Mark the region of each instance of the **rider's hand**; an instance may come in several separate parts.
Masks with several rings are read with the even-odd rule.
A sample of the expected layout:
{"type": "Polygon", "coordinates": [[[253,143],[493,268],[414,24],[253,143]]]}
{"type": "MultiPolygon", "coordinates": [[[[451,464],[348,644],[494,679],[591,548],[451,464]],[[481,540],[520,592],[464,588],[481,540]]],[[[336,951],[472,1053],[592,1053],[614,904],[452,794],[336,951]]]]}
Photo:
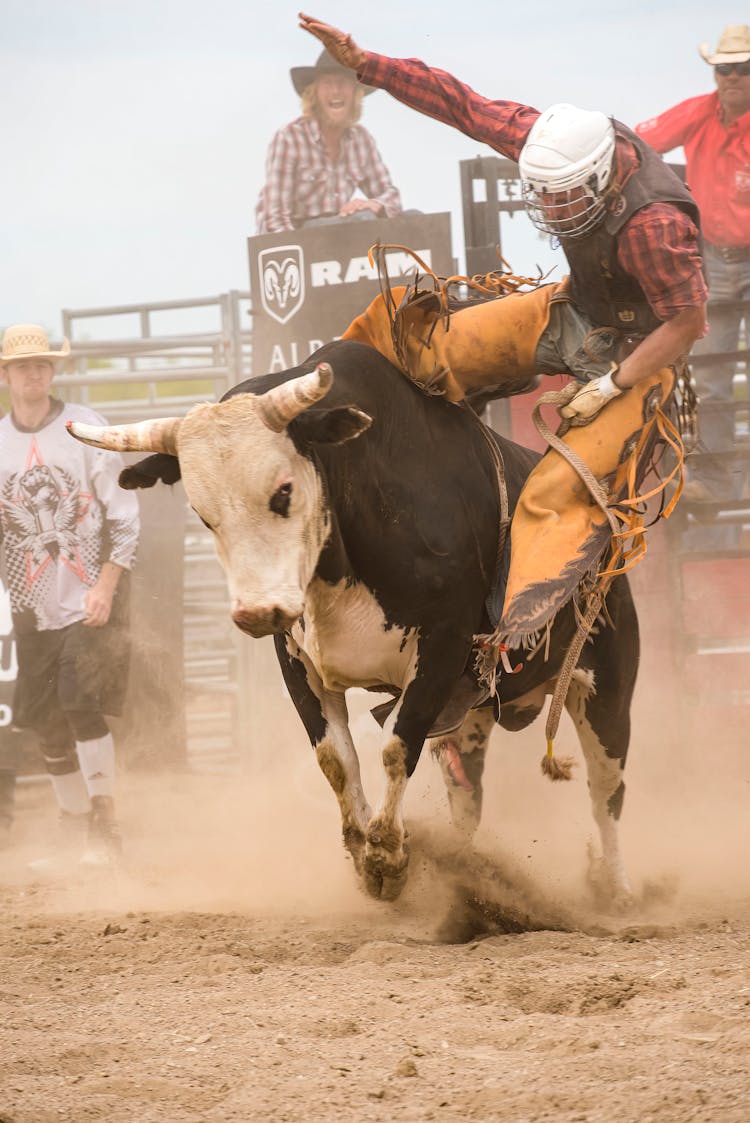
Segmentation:
{"type": "Polygon", "coordinates": [[[612,369],[605,375],[591,381],[583,386],[567,405],[559,409],[562,417],[569,420],[578,419],[579,423],[588,421],[595,417],[608,402],[624,392],[615,382],[614,378],[618,369],[617,365],[613,364],[612,369]]]}
{"type": "Polygon", "coordinates": [[[299,13],[299,26],[320,40],[333,58],[345,67],[355,70],[359,69],[365,62],[365,52],[352,39],[350,35],[303,13],[299,13]]]}

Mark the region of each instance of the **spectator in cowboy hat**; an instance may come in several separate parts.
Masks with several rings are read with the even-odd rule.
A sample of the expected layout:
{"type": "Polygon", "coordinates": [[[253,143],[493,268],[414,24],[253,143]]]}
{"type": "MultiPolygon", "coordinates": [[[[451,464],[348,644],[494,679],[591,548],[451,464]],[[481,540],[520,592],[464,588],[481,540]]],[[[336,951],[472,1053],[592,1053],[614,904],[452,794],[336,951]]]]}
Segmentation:
{"type": "Polygon", "coordinates": [[[371,134],[359,122],[363,97],[375,91],[358,84],[354,75],[323,50],[313,66],[294,67],[290,72],[293,85],[301,99],[302,115],[278,131],[272,139],[267,155],[266,182],[260,193],[256,209],[257,231],[261,234],[294,229],[312,222],[396,216],[402,211],[399,192],[393,184],[371,134]]]}
{"type": "MultiPolygon", "coordinates": [[[[694,355],[738,350],[742,319],[748,327],[748,316],[728,302],[750,300],[750,26],[737,24],[726,27],[713,54],[707,43],[698,48],[703,59],[713,67],[717,90],[684,101],[636,127],[636,132],[661,154],[682,145],[685,151],[687,180],[700,207],[711,303],[709,307],[709,334],[694,347],[694,355]]],[[[700,412],[700,433],[708,452],[723,453],[734,448],[734,413],[710,407],[731,402],[736,363],[730,360],[709,366],[695,365],[695,378],[701,404],[710,408],[700,412]]],[[[694,500],[738,498],[742,489],[742,473],[730,474],[723,457],[705,457],[694,470],[684,492],[694,500]]]]}
{"type": "MultiPolygon", "coordinates": [[[[139,523],[137,499],[118,485],[121,457],[71,441],[65,423],[79,418],[103,425],[103,419],[86,406],[65,403],[49,394],[57,362],[70,353],[69,343],[54,351],[43,328],[32,323],[8,327],[1,338],[0,371],[9,393],[11,410],[0,422],[0,512],[3,550],[16,644],[18,673],[13,703],[13,724],[37,734],[60,810],[64,836],[74,845],[79,825],[88,829],[88,847],[82,856],[91,863],[110,863],[119,852],[119,834],[114,815],[114,743],[105,716],[121,713],[128,670],[128,574],[138,542],[139,523]]],[[[4,776],[4,820],[10,819],[12,786],[8,776],[4,776]]]]}

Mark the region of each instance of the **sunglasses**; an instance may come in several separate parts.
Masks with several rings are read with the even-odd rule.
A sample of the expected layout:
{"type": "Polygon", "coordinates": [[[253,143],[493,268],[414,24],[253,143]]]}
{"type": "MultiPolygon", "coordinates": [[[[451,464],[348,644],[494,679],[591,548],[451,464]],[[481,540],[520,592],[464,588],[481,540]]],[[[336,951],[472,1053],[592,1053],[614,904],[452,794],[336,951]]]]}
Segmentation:
{"type": "Polygon", "coordinates": [[[724,63],[715,65],[714,69],[717,74],[723,76],[727,76],[734,72],[741,76],[750,76],[750,59],[749,61],[734,63],[724,63]]]}

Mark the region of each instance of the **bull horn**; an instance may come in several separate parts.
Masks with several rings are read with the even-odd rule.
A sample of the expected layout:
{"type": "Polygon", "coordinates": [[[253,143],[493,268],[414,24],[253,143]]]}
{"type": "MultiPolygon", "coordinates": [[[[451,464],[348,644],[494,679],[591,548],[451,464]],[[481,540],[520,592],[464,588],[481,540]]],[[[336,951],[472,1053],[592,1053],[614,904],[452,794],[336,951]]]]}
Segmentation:
{"type": "Polygon", "coordinates": [[[115,426],[96,426],[76,421],[68,422],[66,427],[72,436],[86,444],[115,451],[130,451],[159,452],[177,456],[177,439],[181,418],[172,418],[155,419],[132,424],[115,426]]]}
{"type": "Polygon", "coordinates": [[[256,405],[260,418],[266,427],[277,433],[281,433],[295,417],[325,396],[333,384],[333,371],[329,363],[324,362],[318,364],[313,372],[296,378],[271,389],[256,399],[256,405]]]}

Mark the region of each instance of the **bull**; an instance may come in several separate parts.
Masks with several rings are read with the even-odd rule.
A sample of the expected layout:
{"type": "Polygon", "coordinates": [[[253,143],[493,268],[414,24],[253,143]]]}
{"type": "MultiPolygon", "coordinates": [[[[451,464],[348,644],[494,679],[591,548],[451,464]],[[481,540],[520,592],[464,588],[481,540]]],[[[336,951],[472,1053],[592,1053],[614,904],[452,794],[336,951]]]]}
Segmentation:
{"type": "MultiPolygon", "coordinates": [[[[233,622],[251,637],[272,635],[285,682],[340,809],[344,843],[369,894],[394,899],[405,884],[408,860],[402,808],[406,787],[440,711],[471,663],[475,635],[490,630],[487,605],[497,571],[499,504],[495,462],[482,425],[468,407],[423,394],[375,350],[359,342],[330,342],[295,369],[250,379],[231,389],[219,403],[195,406],[186,416],[102,429],[73,422],[73,435],[99,447],[155,453],[122,473],[123,487],[145,487],[182,478],[189,502],[212,535],[228,584],[233,622]],[[383,724],[384,792],[374,811],[363,790],[357,754],[348,725],[345,691],[353,686],[389,692],[396,701],[383,724]]],[[[584,648],[566,696],[586,762],[593,815],[600,832],[604,865],[616,897],[630,894],[618,840],[631,701],[638,658],[637,620],[627,581],[622,576],[609,589],[606,617],[584,648]]],[[[538,717],[577,627],[571,603],[555,619],[546,645],[531,659],[526,651],[509,654],[517,673],[499,675],[495,712],[504,729],[519,730],[538,717]]],[[[484,752],[493,712],[473,710],[442,756],[454,824],[470,836],[479,823],[484,752]]],[[[504,464],[510,511],[538,455],[493,434],[504,464]]]]}

